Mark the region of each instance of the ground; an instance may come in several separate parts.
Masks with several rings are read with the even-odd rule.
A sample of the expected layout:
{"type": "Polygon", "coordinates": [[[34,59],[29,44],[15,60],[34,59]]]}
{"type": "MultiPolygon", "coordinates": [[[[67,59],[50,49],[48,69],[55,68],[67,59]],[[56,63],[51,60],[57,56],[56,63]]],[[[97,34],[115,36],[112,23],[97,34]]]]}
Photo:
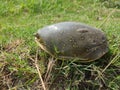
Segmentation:
{"type": "Polygon", "coordinates": [[[118,0],[48,0],[0,0],[0,90],[43,90],[47,89],[54,90],[120,90],[120,1],[118,0]],[[39,29],[45,26],[55,23],[64,21],[73,21],[85,23],[89,25],[100,29],[104,31],[108,39],[109,45],[109,52],[98,60],[93,62],[87,63],[81,63],[75,60],[56,60],[55,58],[51,58],[49,55],[42,51],[40,49],[34,40],[34,33],[39,29]],[[40,81],[43,80],[43,83],[40,81]]]}

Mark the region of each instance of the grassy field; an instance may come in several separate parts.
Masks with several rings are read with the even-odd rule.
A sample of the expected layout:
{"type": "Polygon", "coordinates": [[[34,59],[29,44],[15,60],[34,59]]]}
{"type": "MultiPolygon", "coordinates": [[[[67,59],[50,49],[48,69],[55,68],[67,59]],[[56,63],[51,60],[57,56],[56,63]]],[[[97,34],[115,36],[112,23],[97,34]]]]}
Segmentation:
{"type": "Polygon", "coordinates": [[[120,90],[120,1],[118,0],[0,0],[0,90],[41,90],[45,89],[54,90],[120,90]],[[35,43],[33,34],[40,28],[53,23],[61,22],[64,21],[73,21],[85,23],[94,27],[102,29],[106,34],[108,39],[109,45],[109,52],[97,61],[92,62],[84,64],[85,63],[75,62],[75,60],[67,60],[63,61],[59,60],[56,61],[44,52],[40,50],[37,44],[35,43]],[[41,84],[41,74],[43,82],[41,84]]]}

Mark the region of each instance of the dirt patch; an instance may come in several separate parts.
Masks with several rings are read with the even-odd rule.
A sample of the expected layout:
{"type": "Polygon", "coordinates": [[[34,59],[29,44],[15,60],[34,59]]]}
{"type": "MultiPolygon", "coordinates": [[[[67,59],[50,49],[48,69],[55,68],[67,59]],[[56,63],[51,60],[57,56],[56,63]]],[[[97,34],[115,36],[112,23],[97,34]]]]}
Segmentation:
{"type": "Polygon", "coordinates": [[[11,42],[4,46],[4,50],[8,52],[12,52],[13,51],[19,46],[24,43],[24,40],[18,39],[16,40],[15,40],[11,42]]]}

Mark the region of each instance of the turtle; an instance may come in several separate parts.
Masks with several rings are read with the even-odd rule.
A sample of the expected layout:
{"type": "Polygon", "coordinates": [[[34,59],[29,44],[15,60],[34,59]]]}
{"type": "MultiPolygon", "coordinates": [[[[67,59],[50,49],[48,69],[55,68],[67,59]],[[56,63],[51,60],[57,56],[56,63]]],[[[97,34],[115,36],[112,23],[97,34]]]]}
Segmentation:
{"type": "Polygon", "coordinates": [[[82,62],[90,62],[96,60],[100,58],[105,54],[107,53],[109,49],[108,46],[107,38],[105,33],[101,30],[91,26],[87,25],[83,23],[77,22],[73,22],[67,21],[65,22],[61,22],[46,26],[38,30],[36,34],[35,32],[35,40],[42,50],[43,50],[52,56],[62,58],[68,59],[69,58],[77,58],[82,62]]]}

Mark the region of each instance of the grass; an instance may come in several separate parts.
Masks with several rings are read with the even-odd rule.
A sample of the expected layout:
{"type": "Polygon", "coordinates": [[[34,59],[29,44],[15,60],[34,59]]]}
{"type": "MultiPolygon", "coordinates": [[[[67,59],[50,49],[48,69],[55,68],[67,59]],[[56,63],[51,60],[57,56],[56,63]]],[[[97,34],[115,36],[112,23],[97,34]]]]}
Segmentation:
{"type": "Polygon", "coordinates": [[[50,0],[52,1],[44,0],[0,0],[0,90],[20,90],[18,89],[27,90],[41,90],[47,88],[54,90],[120,90],[120,4],[119,0],[50,0]],[[40,50],[36,43],[35,43],[33,34],[40,28],[53,23],[61,22],[63,21],[71,21],[82,22],[92,26],[97,27],[103,30],[106,34],[109,42],[109,46],[110,50],[105,56],[96,61],[84,64],[85,63],[75,62],[75,60],[67,60],[63,61],[59,60],[54,60],[44,52],[40,50]],[[40,75],[43,77],[40,79],[40,75]],[[44,82],[41,84],[41,80],[44,82]],[[41,86],[45,84],[45,87],[41,86]],[[36,64],[36,59],[37,61],[37,67],[36,64]]]}

